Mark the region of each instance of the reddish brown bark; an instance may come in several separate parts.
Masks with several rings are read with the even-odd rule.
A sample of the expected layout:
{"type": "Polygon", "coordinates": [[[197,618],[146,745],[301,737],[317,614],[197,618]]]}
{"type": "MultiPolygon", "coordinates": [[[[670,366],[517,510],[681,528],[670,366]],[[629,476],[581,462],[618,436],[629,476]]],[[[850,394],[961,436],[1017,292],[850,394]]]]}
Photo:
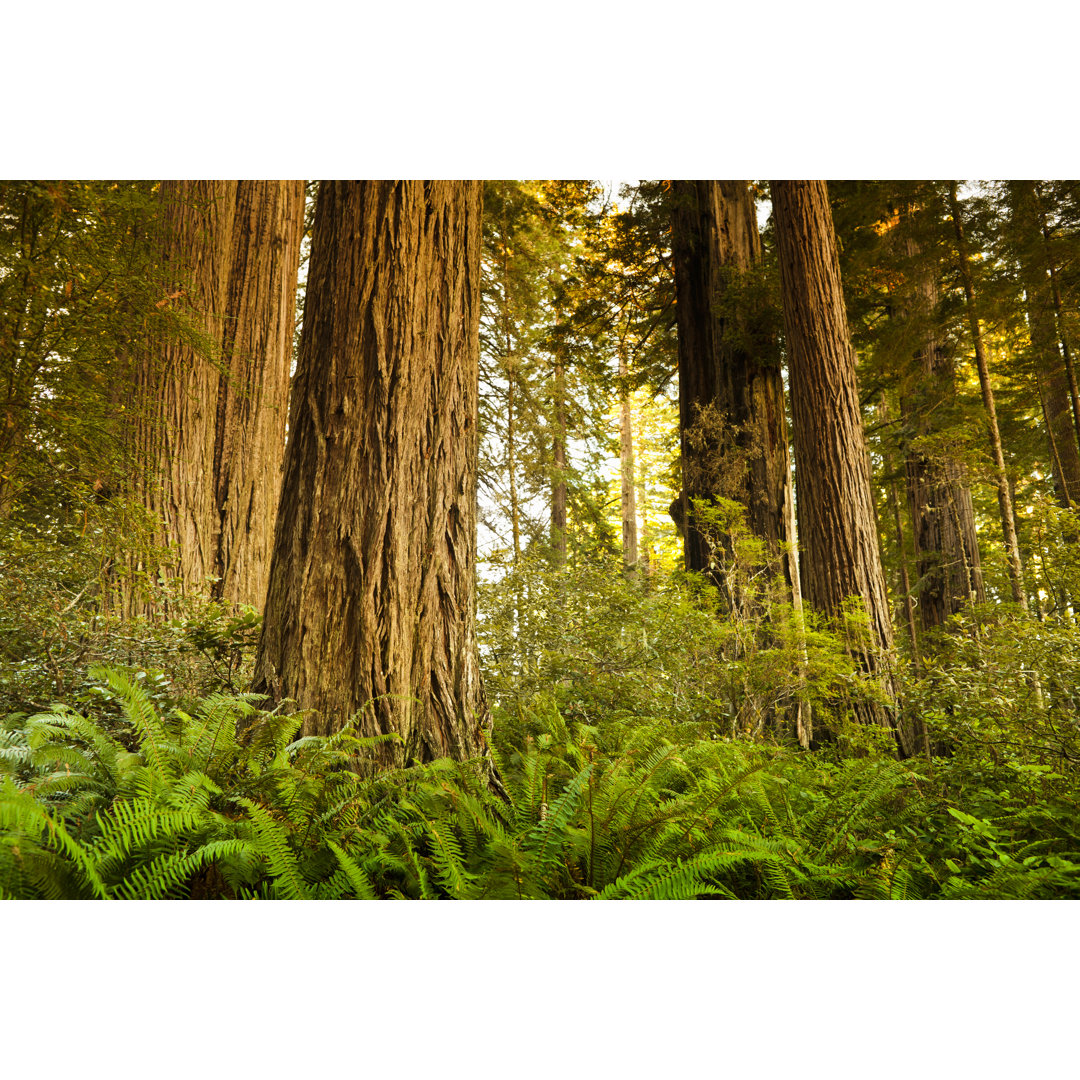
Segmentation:
{"type": "MultiPolygon", "coordinates": [[[[725,496],[745,505],[749,530],[765,540],[770,551],[777,555],[782,544],[792,543],[792,489],[780,357],[775,336],[762,324],[748,282],[762,255],[753,197],[746,181],[673,181],[672,250],[676,282],[683,490],[673,513],[683,532],[686,568],[703,571],[709,567],[710,543],[694,525],[691,500],[725,496]],[[712,413],[718,424],[700,425],[702,410],[712,413]]],[[[798,570],[793,557],[782,559],[796,601],[799,595],[798,570]]]]}
{"type": "Polygon", "coordinates": [[[474,605],[481,184],[471,182],[323,182],[319,188],[310,271],[264,626],[257,656],[254,687],[276,699],[293,698],[307,711],[304,733],[333,733],[355,717],[360,734],[400,736],[380,756],[385,765],[448,756],[463,760],[483,750],[487,711],[478,668],[474,605]]]}
{"type": "MultiPolygon", "coordinates": [[[[129,408],[135,492],[155,529],[154,544],[172,551],[163,567],[151,556],[136,556],[134,569],[177,575],[185,592],[197,592],[213,580],[213,594],[232,602],[261,606],[264,599],[273,518],[280,485],[299,250],[303,218],[302,181],[171,181],[162,183],[161,257],[171,279],[161,302],[171,304],[187,317],[189,333],[152,344],[138,360],[129,408]]],[[[137,589],[128,587],[124,601],[129,614],[148,609],[137,589]]]]}
{"type": "MultiPolygon", "coordinates": [[[[798,519],[804,596],[814,608],[837,620],[853,598],[860,602],[868,620],[865,632],[852,631],[848,646],[867,671],[877,676],[887,702],[897,694],[892,672],[894,638],[880,557],[865,438],[856,384],[855,359],[848,332],[833,223],[824,181],[772,181],[771,185],[777,238],[790,373],[798,484],[798,519]]],[[[855,713],[862,722],[886,726],[895,724],[894,708],[864,699],[854,702],[855,713]]],[[[904,752],[914,751],[914,734],[901,729],[899,736],[904,752]]]]}

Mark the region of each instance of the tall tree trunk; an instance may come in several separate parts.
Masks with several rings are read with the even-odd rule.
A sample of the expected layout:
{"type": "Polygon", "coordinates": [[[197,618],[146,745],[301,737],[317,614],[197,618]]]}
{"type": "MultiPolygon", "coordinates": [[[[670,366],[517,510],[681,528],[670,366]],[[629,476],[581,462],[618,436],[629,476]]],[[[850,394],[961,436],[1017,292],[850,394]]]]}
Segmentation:
{"type": "MultiPolygon", "coordinates": [[[[694,524],[690,499],[724,496],[745,505],[748,528],[776,555],[795,538],[790,532],[792,488],[780,358],[775,336],[761,325],[747,288],[748,274],[762,260],[754,200],[746,181],[699,180],[673,182],[672,251],[675,270],[683,489],[673,514],[683,532],[686,567],[697,571],[708,568],[711,548],[694,524]]],[[[782,557],[794,600],[800,595],[798,566],[792,550],[782,557]]]]}
{"type": "MultiPolygon", "coordinates": [[[[213,471],[216,437],[216,407],[220,382],[219,353],[227,305],[233,223],[237,186],[235,181],[166,181],[161,184],[161,258],[168,282],[162,302],[172,304],[189,317],[191,336],[173,338],[150,346],[137,362],[130,409],[135,491],[150,519],[155,546],[173,548],[169,570],[179,578],[185,591],[200,588],[217,569],[219,520],[213,471]]],[[[128,614],[149,610],[136,588],[127,588],[124,600],[128,614]]],[[[134,569],[154,574],[160,570],[153,554],[148,559],[138,555],[134,569]]]]}
{"type": "Polygon", "coordinates": [[[502,240],[502,308],[504,360],[507,382],[507,437],[506,448],[512,536],[512,556],[515,567],[520,561],[521,555],[520,526],[520,516],[517,490],[516,463],[515,390],[516,368],[513,335],[513,322],[510,310],[509,235],[504,204],[502,240]]]}
{"type": "Polygon", "coordinates": [[[215,571],[219,579],[213,594],[235,604],[244,603],[261,608],[265,600],[285,441],[299,256],[304,220],[304,181],[240,181],[237,189],[228,298],[221,359],[223,377],[219,380],[213,472],[220,523],[215,571]]]}
{"type": "Polygon", "coordinates": [[[642,568],[646,577],[650,577],[654,570],[652,553],[653,535],[652,525],[649,518],[646,480],[644,467],[638,467],[637,472],[637,505],[640,510],[641,519],[640,558],[642,568]]]}
{"type": "MultiPolygon", "coordinates": [[[[901,317],[916,320],[923,342],[915,358],[915,378],[900,396],[904,422],[917,441],[905,454],[906,482],[919,580],[919,614],[924,631],[942,625],[974,599],[983,603],[985,597],[973,504],[961,461],[936,447],[927,452],[923,447],[938,431],[938,417],[947,409],[955,395],[955,372],[951,356],[939,346],[932,329],[934,314],[938,304],[937,283],[928,269],[917,267],[901,304],[901,317]]],[[[922,253],[918,242],[909,234],[904,237],[905,255],[914,263],[922,253]]],[[[912,225],[909,214],[904,227],[912,225]]]]}
{"type": "Polygon", "coordinates": [[[4,376],[0,383],[0,520],[7,519],[14,508],[20,488],[20,466],[32,438],[29,418],[36,395],[49,318],[47,294],[38,277],[42,250],[50,247],[49,220],[40,201],[24,189],[13,197],[0,187],[0,210],[12,224],[16,266],[0,284],[0,371],[4,376]]]}
{"type": "MultiPolygon", "coordinates": [[[[551,520],[551,543],[556,567],[565,567],[567,560],[567,456],[565,371],[561,351],[561,346],[557,346],[554,368],[553,390],[554,426],[552,453],[553,466],[551,520]]],[[[561,316],[556,311],[556,322],[561,316]]]]}
{"type": "Polygon", "coordinates": [[[1034,181],[1015,181],[1009,185],[1013,206],[1013,219],[1018,235],[1022,279],[1026,294],[1028,323],[1047,435],[1055,493],[1061,506],[1070,507],[1080,503],[1080,445],[1077,438],[1070,392],[1070,380],[1059,347],[1056,313],[1046,255],[1038,193],[1034,181]]]}
{"type": "MultiPolygon", "coordinates": [[[[851,597],[861,601],[868,619],[867,633],[852,632],[847,643],[865,670],[877,676],[887,703],[897,699],[893,671],[893,631],[879,550],[864,431],[857,392],[854,352],[849,339],[834,230],[824,181],[772,181],[772,190],[791,384],[798,485],[798,520],[805,596],[814,607],[838,621],[851,597]]],[[[896,708],[863,699],[855,703],[856,716],[865,723],[893,727],[896,708]]],[[[915,751],[914,733],[904,726],[898,732],[904,753],[915,751]]]]}
{"type": "Polygon", "coordinates": [[[483,751],[487,711],[479,672],[475,622],[476,501],[481,185],[475,182],[415,181],[323,181],[318,198],[302,332],[263,632],[257,654],[254,688],[275,698],[293,698],[305,709],[304,734],[336,732],[355,718],[360,735],[396,733],[402,741],[385,745],[380,760],[391,765],[446,756],[461,760],[483,751]]]}
{"type": "MultiPolygon", "coordinates": [[[[887,484],[889,505],[892,513],[895,531],[899,568],[901,592],[903,597],[905,620],[912,651],[913,664],[917,671],[920,663],[918,640],[908,565],[908,560],[900,504],[891,456],[886,449],[884,456],[885,472],[888,479],[887,484]]],[[[879,410],[882,421],[887,422],[889,413],[883,393],[879,410]]]]}
{"type": "Polygon", "coordinates": [[[1058,273],[1050,248],[1050,231],[1045,212],[1040,203],[1040,222],[1044,247],[1044,257],[1049,273],[1058,337],[1060,343],[1063,362],[1068,383],[1074,427],[1077,439],[1080,445],[1080,393],[1065,317],[1058,280],[1058,273]]]}
{"type": "Polygon", "coordinates": [[[1008,560],[1010,581],[1013,599],[1024,611],[1028,609],[1013,511],[1013,503],[1004,459],[993,394],[975,301],[974,289],[956,182],[951,180],[949,188],[949,199],[957,245],[957,262],[964,288],[969,326],[972,338],[981,390],[987,417],[987,431],[996,471],[999,508],[1008,560]]]}
{"type": "Polygon", "coordinates": [[[627,387],[627,366],[625,348],[620,342],[618,361],[619,365],[620,434],[620,473],[623,572],[632,573],[638,564],[638,536],[633,433],[629,393],[627,387]]]}
{"type": "MultiPolygon", "coordinates": [[[[171,568],[186,592],[199,589],[208,578],[216,579],[212,594],[233,603],[263,604],[283,453],[296,286],[304,204],[302,181],[181,181],[162,183],[162,260],[173,271],[165,299],[188,314],[191,334],[152,346],[138,361],[132,398],[132,448],[136,464],[136,491],[156,528],[155,544],[175,550],[171,568]]],[[[147,608],[134,589],[128,588],[125,605],[130,614],[147,608]]],[[[145,561],[140,568],[152,572],[159,568],[145,561]]]]}

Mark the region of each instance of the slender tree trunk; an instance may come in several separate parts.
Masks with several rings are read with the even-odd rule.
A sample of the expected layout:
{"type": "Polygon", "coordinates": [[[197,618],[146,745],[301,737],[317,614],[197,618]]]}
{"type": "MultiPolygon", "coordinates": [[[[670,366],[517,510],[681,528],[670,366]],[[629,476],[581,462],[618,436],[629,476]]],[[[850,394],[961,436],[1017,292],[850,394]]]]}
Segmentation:
{"type": "MultiPolygon", "coordinates": [[[[911,646],[914,666],[918,669],[920,662],[916,625],[901,510],[891,455],[885,451],[885,471],[888,478],[888,499],[893,518],[897,548],[901,589],[904,603],[905,621],[911,646]]],[[[880,414],[884,422],[888,420],[888,411],[883,393],[880,408],[880,414]]]]}
{"type": "Polygon", "coordinates": [[[620,343],[619,352],[620,446],[620,479],[621,497],[622,551],[624,572],[632,573],[638,564],[638,537],[634,449],[630,399],[626,384],[627,365],[624,345],[620,343]]]}
{"type": "MultiPolygon", "coordinates": [[[[812,605],[833,619],[840,619],[852,597],[862,602],[868,621],[865,631],[849,630],[849,647],[866,671],[878,677],[887,704],[861,700],[855,703],[856,716],[865,723],[894,727],[896,691],[893,673],[893,631],[880,555],[855,370],[855,357],[849,338],[833,225],[824,181],[772,181],[771,186],[775,220],[790,371],[796,454],[799,481],[798,518],[805,596],[812,605]]],[[[915,750],[914,734],[904,727],[899,728],[900,747],[909,754],[915,750]]]]}
{"type": "MultiPolygon", "coordinates": [[[[901,306],[901,315],[925,328],[922,345],[915,358],[915,377],[900,398],[905,424],[916,439],[905,455],[906,482],[919,580],[919,612],[924,631],[944,624],[950,617],[974,601],[983,602],[985,597],[973,504],[961,461],[935,447],[928,452],[922,447],[937,434],[940,415],[947,410],[955,394],[955,372],[951,356],[941,349],[931,328],[938,301],[937,284],[929,271],[918,268],[901,306]]],[[[913,236],[904,237],[905,254],[909,260],[917,260],[922,251],[913,236]]]]}
{"type": "Polygon", "coordinates": [[[360,735],[397,734],[401,741],[385,745],[381,762],[396,765],[446,756],[462,760],[482,752],[488,714],[479,672],[475,624],[475,577],[481,184],[474,182],[414,181],[323,181],[318,198],[302,332],[263,632],[257,654],[254,688],[275,698],[293,698],[305,709],[304,734],[336,732],[355,718],[360,735]]]}
{"type": "Polygon", "coordinates": [[[1061,506],[1070,507],[1080,503],[1080,450],[1070,398],[1070,379],[1059,348],[1056,310],[1047,262],[1038,193],[1034,181],[1015,181],[1009,185],[1013,203],[1013,220],[1017,230],[1022,278],[1026,294],[1028,322],[1036,369],[1036,376],[1045,422],[1056,496],[1061,506]]]}
{"type": "Polygon", "coordinates": [[[639,508],[641,517],[640,559],[646,578],[650,577],[654,571],[652,554],[653,532],[648,512],[647,488],[644,468],[639,467],[637,471],[637,504],[639,508]]]}
{"type": "MultiPolygon", "coordinates": [[[[299,181],[183,181],[162,183],[162,258],[172,277],[164,299],[189,315],[190,334],[151,346],[137,363],[130,409],[136,492],[156,529],[154,544],[174,550],[169,569],[179,577],[185,592],[196,591],[213,578],[212,594],[230,602],[263,605],[283,453],[300,241],[303,224],[303,183],[299,181]]],[[[129,614],[149,609],[133,587],[126,590],[125,606],[129,614]]],[[[156,572],[153,558],[135,568],[156,572]]]]}
{"type": "Polygon", "coordinates": [[[516,566],[521,560],[521,540],[520,515],[516,475],[516,445],[514,372],[512,366],[508,370],[509,383],[508,387],[507,440],[507,460],[512,533],[512,547],[513,561],[516,566]]]}
{"type": "Polygon", "coordinates": [[[506,447],[512,535],[512,554],[515,567],[521,561],[520,520],[516,476],[516,430],[515,426],[516,368],[513,340],[513,323],[510,310],[509,233],[504,210],[502,241],[502,304],[504,359],[507,381],[507,443],[506,447]]]}
{"type": "Polygon", "coordinates": [[[996,471],[999,507],[1008,561],[1010,581],[1013,599],[1025,612],[1028,606],[1023,583],[1023,575],[1013,513],[1013,506],[997,420],[994,400],[975,302],[974,290],[956,182],[950,181],[949,198],[957,245],[957,260],[965,294],[967,311],[984,405],[986,411],[988,435],[996,471]]]}
{"type": "Polygon", "coordinates": [[[1050,231],[1045,217],[1045,213],[1040,204],[1041,225],[1044,247],[1044,254],[1049,273],[1058,337],[1061,346],[1063,362],[1068,382],[1074,427],[1077,439],[1080,445],[1080,391],[1078,391],[1077,380],[1060,292],[1057,269],[1050,251],[1050,231]]]}
{"type": "Polygon", "coordinates": [[[0,282],[3,303],[0,307],[0,370],[5,376],[0,384],[0,520],[7,519],[14,508],[20,488],[20,466],[31,438],[29,418],[38,386],[40,356],[48,322],[47,292],[41,288],[35,272],[42,247],[48,247],[47,220],[40,202],[24,190],[15,198],[10,198],[7,191],[0,189],[0,211],[11,220],[17,220],[17,258],[22,266],[0,282]]]}
{"type": "Polygon", "coordinates": [[[555,430],[553,436],[552,458],[553,462],[551,524],[551,543],[556,567],[565,567],[567,560],[567,489],[566,404],[565,373],[560,348],[556,354],[553,385],[555,430]]]}
{"type": "MultiPolygon", "coordinates": [[[[710,545],[694,524],[690,499],[724,496],[745,505],[747,525],[775,557],[795,540],[790,531],[792,490],[780,356],[775,336],[762,326],[749,284],[751,272],[762,259],[753,197],[745,181],[698,180],[673,182],[672,249],[676,282],[683,490],[672,512],[683,533],[686,568],[700,571],[709,567],[710,545]]],[[[795,600],[800,595],[798,567],[790,550],[781,559],[795,600]]]]}

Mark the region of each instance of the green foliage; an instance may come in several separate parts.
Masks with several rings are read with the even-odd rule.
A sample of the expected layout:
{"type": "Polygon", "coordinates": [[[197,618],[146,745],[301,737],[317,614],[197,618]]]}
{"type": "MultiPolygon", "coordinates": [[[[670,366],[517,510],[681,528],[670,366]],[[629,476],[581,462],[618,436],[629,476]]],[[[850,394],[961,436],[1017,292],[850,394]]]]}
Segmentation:
{"type": "Polygon", "coordinates": [[[158,707],[140,681],[114,669],[94,673],[121,711],[123,723],[60,706],[31,717],[10,716],[0,732],[0,889],[7,898],[269,898],[644,899],[715,898],[866,899],[1077,896],[1080,892],[1080,809],[1061,773],[1021,763],[982,771],[960,758],[907,764],[882,755],[849,759],[720,735],[711,723],[659,721],[568,722],[549,695],[518,705],[521,740],[502,730],[494,752],[506,797],[495,793],[481,764],[440,761],[362,779],[354,766],[380,742],[351,734],[295,739],[300,716],[259,710],[251,695],[211,695],[190,712],[158,707]]]}

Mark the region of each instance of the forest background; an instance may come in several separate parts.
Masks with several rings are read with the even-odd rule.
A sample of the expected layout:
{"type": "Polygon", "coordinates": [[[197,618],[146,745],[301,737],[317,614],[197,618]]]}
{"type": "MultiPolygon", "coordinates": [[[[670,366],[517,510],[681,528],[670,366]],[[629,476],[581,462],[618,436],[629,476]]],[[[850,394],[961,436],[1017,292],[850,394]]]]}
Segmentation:
{"type": "MultiPolygon", "coordinates": [[[[844,1038],[868,1049],[886,1037],[871,1005],[849,987],[871,941],[882,979],[921,997],[920,1011],[937,1009],[971,1032],[979,1031],[1007,1000],[1014,1031],[1040,1032],[1025,1052],[1029,1066],[1034,1058],[1050,1066],[1058,1033],[1069,1029],[1061,1010],[1069,999],[1057,991],[1054,976],[1037,958],[1068,953],[1070,936],[1058,929],[1055,912],[1041,907],[1038,926],[1016,909],[1000,906],[986,912],[918,914],[914,904],[887,916],[846,909],[831,916],[822,904],[803,916],[791,905],[740,915],[740,936],[715,930],[715,916],[679,912],[677,928],[673,915],[611,912],[586,927],[570,925],[551,906],[538,913],[534,905],[527,916],[458,914],[450,924],[445,914],[381,914],[379,931],[398,942],[415,932],[415,920],[424,919],[442,939],[440,967],[458,966],[464,997],[495,1014],[495,1027],[509,1031],[513,1018],[492,1004],[487,970],[505,961],[507,947],[493,942],[559,940],[566,954],[566,964],[531,974],[527,1000],[555,999],[582,956],[593,969],[590,985],[599,1001],[589,1005],[591,1021],[626,1024],[649,1013],[656,1028],[686,1027],[683,1055],[704,1055],[716,1032],[716,1013],[726,1016],[723,1029],[755,1024],[742,1000],[766,1000],[782,981],[794,979],[797,994],[820,993],[842,1003],[853,1023],[862,1017],[870,1034],[844,1038]],[[679,971],[677,987],[662,1004],[629,988],[664,976],[679,971]],[[709,967],[737,972],[734,985],[722,986],[684,958],[695,955],[713,960],[709,967]],[[1025,1002],[1016,1001],[1010,988],[1023,979],[1029,988],[1033,974],[1039,990],[1027,989],[1025,1002]],[[924,942],[915,970],[911,970],[909,940],[924,942]],[[953,989],[946,993],[932,985],[945,969],[953,989]],[[821,939],[829,939],[828,970],[822,970],[821,939]],[[461,945],[450,939],[472,926],[461,945]],[[762,969],[757,960],[763,952],[770,960],[762,969]]],[[[741,149],[717,164],[713,123],[703,151],[702,116],[674,118],[660,96],[637,102],[633,117],[617,108],[606,135],[607,161],[598,160],[595,128],[569,130],[565,120],[576,97],[567,92],[541,107],[532,100],[489,106],[494,126],[529,128],[515,159],[504,153],[493,159],[479,138],[471,142],[430,119],[419,80],[404,110],[368,119],[367,135],[392,151],[390,159],[304,157],[304,170],[326,175],[419,174],[437,157],[447,174],[532,175],[588,171],[619,175],[708,175],[744,172],[901,175],[917,171],[961,175],[1065,175],[1073,171],[1068,160],[1046,158],[1044,147],[1056,145],[1051,120],[1042,129],[1025,107],[1024,85],[1040,85],[1060,42],[1040,42],[1040,61],[1016,61],[1037,35],[1036,21],[1011,35],[1009,57],[1004,56],[995,28],[974,22],[969,47],[999,61],[999,73],[961,136],[937,116],[937,95],[923,102],[918,125],[889,116],[888,139],[868,140],[865,133],[881,131],[876,105],[845,100],[841,129],[828,142],[791,104],[790,96],[801,74],[819,89],[818,100],[837,100],[848,82],[880,80],[881,49],[851,48],[852,62],[842,71],[820,71],[807,63],[800,50],[808,27],[794,15],[770,52],[792,74],[769,91],[748,71],[743,76],[758,87],[755,115],[725,120],[724,141],[741,149]],[[609,147],[642,145],[641,130],[665,131],[664,145],[695,148],[666,155],[620,155],[609,147]],[[762,109],[777,119],[767,136],[760,129],[762,109]],[[429,137],[402,139],[401,131],[411,125],[429,137]],[[863,133],[856,148],[846,135],[855,129],[863,133]],[[1003,129],[1015,133],[1016,141],[1000,141],[1003,129]]],[[[147,168],[145,140],[133,154],[130,125],[77,129],[63,145],[41,134],[48,127],[38,116],[20,119],[12,143],[32,148],[25,159],[3,171],[48,174],[289,174],[297,172],[298,159],[258,160],[238,158],[229,132],[199,140],[202,152],[185,143],[183,155],[163,139],[151,168],[147,168]]],[[[255,983],[283,961],[261,956],[255,943],[278,934],[274,915],[243,915],[247,930],[238,925],[206,927],[190,905],[183,922],[171,921],[169,955],[181,956],[184,942],[201,942],[198,953],[235,968],[246,964],[246,978],[255,983]],[[246,946],[227,943],[241,933],[246,946]]],[[[330,146],[349,117],[328,109],[314,117],[281,94],[264,116],[245,120],[249,141],[270,144],[279,126],[308,130],[315,145],[330,146]]],[[[374,954],[383,978],[403,995],[414,977],[403,972],[425,962],[422,947],[401,965],[402,947],[363,943],[362,955],[374,954]]],[[[591,30],[657,71],[656,61],[633,33],[613,28],[606,13],[588,13],[581,33],[591,30]]],[[[90,924],[75,911],[61,915],[66,934],[91,939],[109,926],[109,937],[118,936],[133,917],[96,914],[90,924]]],[[[135,62],[149,75],[152,61],[123,52],[132,39],[122,34],[102,45],[108,57],[123,57],[124,65],[105,65],[105,91],[119,86],[118,68],[128,77],[135,62]]],[[[312,929],[304,949],[320,953],[356,936],[345,916],[329,915],[333,926],[312,929]]],[[[545,30],[544,49],[514,51],[537,74],[547,71],[549,55],[561,55],[561,46],[545,30]]],[[[73,1030],[106,1051],[115,1045],[111,1036],[98,1030],[93,1016],[85,1013],[72,1019],[73,1030]]],[[[131,110],[144,139],[170,107],[156,102],[131,110]]],[[[854,38],[845,30],[839,37],[843,46],[895,36],[897,29],[882,19],[854,38]]],[[[63,113],[77,87],[76,80],[42,89],[58,115],[63,113]]],[[[164,1041],[170,1029],[158,1006],[141,1010],[142,1028],[164,1041]]],[[[441,56],[447,28],[433,17],[425,34],[426,57],[441,56]]],[[[335,989],[333,1009],[345,1018],[349,981],[324,970],[325,983],[335,989]]],[[[432,1032],[451,1041],[462,1018],[452,1011],[429,1020],[432,1032]]],[[[161,942],[164,929],[160,916],[134,914],[143,937],[161,942]]],[[[980,1071],[1001,1076],[1012,1048],[993,1047],[980,1071]]],[[[938,1048],[939,1060],[974,1060],[980,1052],[968,1039],[963,1047],[938,1048]]],[[[685,75],[686,62],[668,59],[658,65],[669,83],[685,75]]],[[[19,914],[28,926],[39,920],[39,938],[56,912],[19,914]]],[[[460,42],[466,55],[474,55],[491,39],[480,34],[460,42]]],[[[567,1035],[584,1062],[606,1054],[567,1035]]],[[[223,91],[242,94],[245,73],[235,69],[223,91]]],[[[814,1023],[808,1015],[792,1021],[792,1031],[809,1036],[814,1023]]],[[[26,957],[19,967],[40,986],[45,978],[26,957]]],[[[655,1062],[668,1052],[649,1040],[643,1057],[655,1062]]],[[[691,46],[691,55],[704,70],[710,61],[702,46],[691,46]]],[[[7,1012],[20,1022],[30,1014],[9,998],[7,1012]]],[[[741,1045],[724,1053],[753,1061],[757,1053],[741,1045]]],[[[336,1050],[324,1046],[304,1053],[332,1061],[336,1050]]],[[[386,66],[367,75],[374,82],[395,78],[386,66]]],[[[461,101],[475,99],[478,85],[458,87],[461,101]]],[[[208,61],[223,60],[225,45],[211,44],[208,61]]],[[[288,41],[271,42],[270,57],[286,53],[288,41]]],[[[914,52],[916,29],[903,28],[904,41],[914,52]]],[[[173,119],[182,126],[191,123],[190,106],[173,119]]],[[[297,972],[314,961],[287,960],[286,966],[297,972]]],[[[70,69],[79,71],[78,51],[70,44],[70,69]]],[[[176,996],[181,1001],[200,977],[194,976],[176,996]]],[[[224,38],[236,39],[237,25],[232,21],[224,38]]],[[[901,76],[904,66],[898,57],[890,69],[901,76]]],[[[352,84],[340,88],[355,97],[360,89],[352,84]]],[[[104,945],[97,966],[106,967],[104,945]]],[[[577,904],[572,921],[584,919],[577,904]]],[[[117,995],[127,979],[116,979],[117,995]]],[[[887,1063],[877,1070],[892,1076],[887,1063]]],[[[257,1003],[247,1015],[258,1017],[257,1003]]]]}

